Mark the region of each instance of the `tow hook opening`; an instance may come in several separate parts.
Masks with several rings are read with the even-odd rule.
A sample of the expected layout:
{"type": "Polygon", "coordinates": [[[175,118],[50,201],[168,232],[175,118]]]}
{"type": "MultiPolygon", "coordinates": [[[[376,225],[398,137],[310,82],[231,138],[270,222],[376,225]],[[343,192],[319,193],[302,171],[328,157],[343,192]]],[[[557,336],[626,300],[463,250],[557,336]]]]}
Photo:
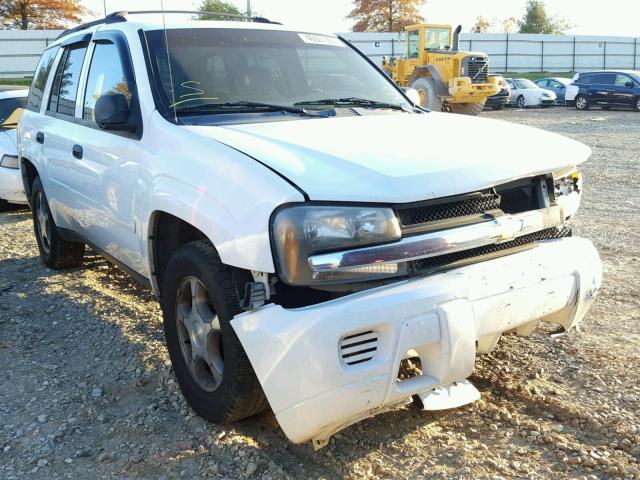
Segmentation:
{"type": "Polygon", "coordinates": [[[403,381],[412,378],[420,376],[423,374],[421,361],[420,358],[415,351],[410,350],[407,353],[405,358],[401,360],[397,376],[397,381],[403,381]]]}

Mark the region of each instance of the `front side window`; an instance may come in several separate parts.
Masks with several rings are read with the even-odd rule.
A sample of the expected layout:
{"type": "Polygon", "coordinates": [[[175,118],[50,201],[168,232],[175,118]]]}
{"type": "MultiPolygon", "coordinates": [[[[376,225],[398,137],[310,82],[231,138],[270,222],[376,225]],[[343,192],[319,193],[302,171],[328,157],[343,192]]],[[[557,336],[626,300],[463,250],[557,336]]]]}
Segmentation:
{"type": "Polygon", "coordinates": [[[57,46],[49,49],[44,52],[36,68],[28,96],[28,109],[39,112],[42,101],[45,87],[59,48],[57,46]]]}
{"type": "Polygon", "coordinates": [[[198,113],[211,114],[237,113],[239,104],[251,102],[254,107],[244,107],[243,112],[247,113],[259,103],[297,108],[303,105],[306,110],[339,108],[333,100],[362,99],[396,105],[408,105],[407,100],[387,78],[369,64],[367,60],[335,36],[271,30],[208,29],[167,29],[167,45],[163,30],[146,32],[156,85],[159,92],[157,102],[168,108],[171,115],[188,115],[198,108],[198,113]]]}
{"type": "Polygon", "coordinates": [[[410,30],[407,35],[407,58],[417,58],[419,55],[419,30],[410,30]]]}
{"type": "Polygon", "coordinates": [[[450,30],[446,28],[429,28],[425,30],[425,49],[434,50],[447,50],[451,48],[450,41],[450,30]]]}
{"type": "Polygon", "coordinates": [[[56,75],[56,84],[53,91],[49,106],[49,110],[65,115],[74,116],[76,100],[80,75],[85,54],[87,49],[85,45],[81,47],[70,47],[65,53],[65,55],[56,75]]]}
{"type": "Polygon", "coordinates": [[[27,106],[27,97],[15,97],[13,98],[8,98],[0,100],[0,128],[16,128],[18,121],[23,109],[27,106]]]}
{"type": "Polygon", "coordinates": [[[94,49],[89,70],[83,106],[83,119],[90,121],[95,121],[94,114],[95,105],[97,101],[102,95],[109,94],[123,94],[129,103],[131,102],[131,93],[124,74],[121,58],[117,47],[112,43],[97,43],[94,49]]]}
{"type": "Polygon", "coordinates": [[[623,74],[617,74],[615,80],[615,85],[617,86],[624,87],[628,87],[628,84],[632,84],[634,83],[631,78],[627,75],[623,74]]]}

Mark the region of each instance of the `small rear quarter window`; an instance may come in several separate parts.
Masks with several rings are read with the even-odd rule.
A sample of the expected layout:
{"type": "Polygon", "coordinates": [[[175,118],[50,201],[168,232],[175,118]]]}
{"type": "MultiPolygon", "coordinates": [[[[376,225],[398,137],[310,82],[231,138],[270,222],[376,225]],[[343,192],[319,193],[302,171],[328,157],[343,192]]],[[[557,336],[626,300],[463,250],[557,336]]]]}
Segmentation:
{"type": "Polygon", "coordinates": [[[35,111],[39,111],[42,103],[45,87],[59,48],[58,45],[49,49],[45,50],[36,68],[28,96],[27,107],[30,110],[35,111]]]}

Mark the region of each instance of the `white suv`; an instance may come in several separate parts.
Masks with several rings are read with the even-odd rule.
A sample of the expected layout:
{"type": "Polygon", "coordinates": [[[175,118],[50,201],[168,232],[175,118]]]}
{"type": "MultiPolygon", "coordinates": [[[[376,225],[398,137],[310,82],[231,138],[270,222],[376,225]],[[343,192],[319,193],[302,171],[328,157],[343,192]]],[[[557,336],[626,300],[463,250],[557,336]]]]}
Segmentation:
{"type": "Polygon", "coordinates": [[[116,14],[65,33],[42,55],[19,128],[19,155],[42,261],[54,269],[81,265],[86,244],[125,269],[158,295],[163,309],[166,339],[175,374],[188,401],[201,416],[214,421],[232,421],[255,414],[270,406],[287,436],[294,442],[311,441],[319,448],[336,430],[419,397],[426,408],[448,408],[477,398],[477,391],[463,380],[473,372],[476,353],[488,352],[508,330],[527,335],[542,319],[569,329],[582,320],[602,282],[599,256],[590,241],[571,237],[567,222],[579,206],[581,179],[576,167],[590,156],[589,147],[541,130],[489,120],[421,110],[364,56],[337,36],[297,31],[263,21],[169,23],[133,22],[130,15],[116,14]]]}

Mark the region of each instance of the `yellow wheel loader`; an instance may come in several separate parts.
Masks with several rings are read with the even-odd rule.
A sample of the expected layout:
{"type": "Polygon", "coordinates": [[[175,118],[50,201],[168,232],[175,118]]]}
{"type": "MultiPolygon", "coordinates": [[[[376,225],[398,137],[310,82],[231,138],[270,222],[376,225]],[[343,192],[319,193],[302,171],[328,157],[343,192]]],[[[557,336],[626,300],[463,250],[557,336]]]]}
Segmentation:
{"type": "Polygon", "coordinates": [[[405,53],[404,58],[383,59],[383,67],[401,87],[411,87],[417,90],[420,96],[421,106],[436,111],[447,111],[475,115],[481,112],[488,97],[498,93],[503,87],[503,81],[501,77],[489,75],[489,63],[487,54],[475,52],[461,52],[458,47],[461,25],[453,33],[450,25],[419,24],[405,27],[406,32],[405,53]]]}

